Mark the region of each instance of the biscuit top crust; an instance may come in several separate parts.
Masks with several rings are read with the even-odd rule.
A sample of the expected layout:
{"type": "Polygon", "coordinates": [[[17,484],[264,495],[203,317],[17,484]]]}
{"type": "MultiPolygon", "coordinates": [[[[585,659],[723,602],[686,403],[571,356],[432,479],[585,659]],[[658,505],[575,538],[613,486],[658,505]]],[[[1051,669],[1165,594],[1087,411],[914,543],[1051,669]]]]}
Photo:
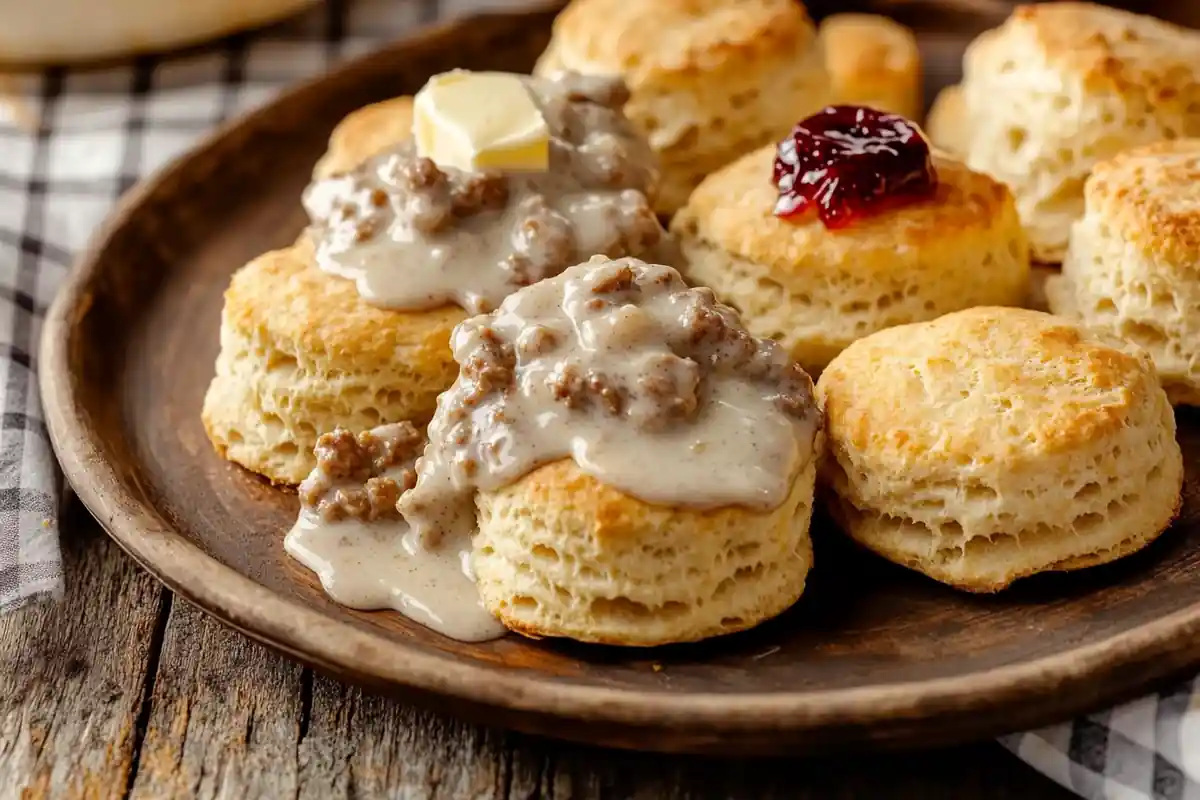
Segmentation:
{"type": "Polygon", "coordinates": [[[1159,387],[1149,356],[1119,351],[1117,342],[1094,335],[1048,314],[1022,309],[980,307],[946,315],[934,321],[890,328],[853,343],[823,371],[819,391],[831,436],[887,470],[929,473],[1001,462],[1013,470],[1036,464],[1047,455],[1090,450],[1129,425],[1159,387]]]}
{"type": "Polygon", "coordinates": [[[1112,227],[1123,240],[1184,270],[1193,276],[1200,268],[1200,140],[1189,139],[1163,142],[1130,150],[1096,166],[1086,185],[1085,192],[1088,216],[1112,227]]]}
{"type": "Polygon", "coordinates": [[[461,373],[453,386],[442,395],[429,430],[430,442],[418,464],[418,484],[399,501],[406,519],[425,541],[469,532],[474,524],[474,492],[500,489],[546,463],[572,456],[581,470],[605,484],[650,503],[698,508],[738,505],[769,510],[783,501],[797,472],[813,458],[819,421],[809,377],[776,342],[751,337],[732,308],[717,303],[710,289],[688,288],[676,270],[635,260],[596,258],[509,296],[496,312],[467,320],[455,330],[452,345],[461,373]]]}
{"type": "Polygon", "coordinates": [[[888,73],[905,78],[920,70],[919,52],[914,34],[909,28],[886,17],[871,14],[843,13],[824,18],[819,29],[819,37],[826,52],[827,64],[833,76],[872,77],[882,82],[888,73]]]}
{"type": "Polygon", "coordinates": [[[567,65],[595,74],[620,74],[634,92],[646,84],[693,83],[706,73],[723,71],[758,62],[797,58],[815,44],[815,31],[802,3],[791,0],[580,0],[574,0],[554,22],[554,35],[567,65]]]}
{"type": "Polygon", "coordinates": [[[351,282],[334,279],[313,265],[312,245],[304,236],[295,246],[262,254],[235,274],[225,294],[224,321],[242,336],[254,339],[266,337],[274,348],[299,360],[306,369],[317,369],[311,360],[336,359],[340,369],[372,372],[395,362],[399,354],[417,374],[438,376],[445,372],[446,348],[453,328],[466,317],[462,309],[448,305],[425,311],[399,313],[373,306],[362,300],[351,282]]]}
{"type": "Polygon", "coordinates": [[[629,94],[619,79],[562,73],[550,78],[520,77],[548,127],[548,170],[466,171],[421,157],[411,139],[396,145],[348,172],[315,181],[306,190],[303,198],[319,268],[353,282],[365,301],[384,308],[413,311],[454,303],[474,314],[493,310],[508,294],[598,253],[614,257],[652,254],[664,235],[648,199],[657,180],[657,162],[646,140],[632,128],[621,109],[629,94]]]}
{"type": "Polygon", "coordinates": [[[968,71],[1000,68],[1002,72],[1020,69],[1029,49],[1038,54],[1051,69],[1077,78],[1085,89],[1148,97],[1159,102],[1178,101],[1180,93],[1196,91],[1196,78],[1200,65],[1200,34],[1149,16],[1084,2],[1056,2],[1018,7],[1003,26],[982,35],[968,49],[966,60],[968,71]]]}
{"type": "Polygon", "coordinates": [[[994,226],[1005,215],[1015,220],[1015,202],[1006,186],[949,158],[934,154],[933,163],[939,180],[935,192],[927,198],[859,220],[849,227],[831,234],[816,217],[796,221],[777,218],[773,212],[778,193],[769,179],[776,148],[770,145],[745,156],[705,179],[672,222],[672,230],[683,236],[699,237],[737,256],[770,266],[779,276],[801,272],[850,270],[856,274],[889,269],[895,258],[877,258],[874,254],[894,253],[898,248],[926,248],[953,237],[975,237],[994,226]],[[872,256],[855,259],[853,253],[872,256]]]}
{"type": "Polygon", "coordinates": [[[412,96],[402,96],[359,108],[341,120],[331,133],[326,153],[318,161],[313,170],[313,179],[322,179],[350,171],[367,160],[411,138],[414,113],[412,96]]]}

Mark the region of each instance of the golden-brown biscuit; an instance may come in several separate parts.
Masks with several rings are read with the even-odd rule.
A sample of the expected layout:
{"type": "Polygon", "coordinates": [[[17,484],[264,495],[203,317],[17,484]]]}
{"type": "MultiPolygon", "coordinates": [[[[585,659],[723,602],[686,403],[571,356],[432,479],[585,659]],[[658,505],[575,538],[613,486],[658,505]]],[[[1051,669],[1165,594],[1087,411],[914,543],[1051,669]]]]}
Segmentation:
{"type": "Polygon", "coordinates": [[[1183,470],[1172,410],[1146,353],[1121,351],[1119,343],[1038,311],[977,307],[928,322],[892,328],[854,343],[828,366],[816,389],[825,411],[827,452],[821,475],[831,491],[831,510],[843,529],[859,543],[893,561],[963,590],[997,592],[1020,578],[1044,571],[1076,569],[1110,561],[1144,547],[1167,528],[1179,509],[1183,470]]]}
{"type": "Polygon", "coordinates": [[[278,483],[297,484],[316,466],[313,451],[318,435],[340,427],[359,432],[383,423],[411,420],[421,425],[432,416],[438,394],[451,384],[458,371],[450,352],[449,339],[453,327],[467,315],[453,305],[425,312],[395,312],[369,305],[360,298],[353,283],[328,275],[314,265],[310,244],[303,240],[294,247],[263,254],[236,273],[226,293],[221,325],[221,349],[203,407],[203,422],[212,442],[223,456],[278,483]]]}
{"type": "MultiPolygon", "coordinates": [[[[304,234],[293,247],[264,254],[237,271],[226,293],[216,374],[204,401],[203,421],[212,443],[223,456],[282,485],[299,483],[316,466],[313,451],[318,434],[340,427],[359,432],[383,423],[410,420],[422,425],[433,415],[437,395],[452,383],[457,370],[449,350],[449,333],[467,314],[453,305],[422,312],[399,312],[372,306],[361,299],[354,284],[316,268],[311,244],[304,234]]],[[[331,133],[329,148],[313,170],[317,178],[345,171],[407,138],[411,127],[411,98],[402,97],[361,108],[345,118],[331,133]]]]}
{"type": "Polygon", "coordinates": [[[970,135],[962,87],[956,84],[947,87],[938,93],[930,110],[926,124],[926,131],[933,145],[960,160],[965,160],[970,148],[970,135]]]}
{"type": "Polygon", "coordinates": [[[1057,263],[1064,255],[1070,225],[1083,215],[1083,183],[1093,166],[1125,149],[1165,139],[1200,135],[1200,34],[1150,17],[1083,2],[1057,2],[1019,7],[1002,27],[982,34],[969,46],[964,59],[963,100],[970,130],[967,164],[1007,183],[1013,189],[1037,259],[1057,263]]]}
{"type": "Polygon", "coordinates": [[[785,611],[800,597],[813,559],[809,531],[817,460],[812,458],[795,480],[784,503],[768,512],[732,507],[704,511],[649,504],[598,482],[567,460],[544,466],[505,488],[478,495],[479,534],[474,538],[472,564],[484,606],[511,629],[530,636],[562,636],[594,643],[639,646],[695,641],[753,627],[785,611]]]}
{"type": "Polygon", "coordinates": [[[739,309],[751,334],[779,340],[809,373],[817,373],[852,341],[887,327],[927,319],[974,305],[1020,305],[1025,298],[1030,272],[1027,244],[1010,193],[1003,185],[952,160],[937,156],[938,189],[933,197],[862,220],[837,231],[828,231],[817,218],[780,220],[773,212],[778,193],[770,180],[775,149],[768,146],[746,156],[706,179],[671,223],[685,262],[683,271],[692,283],[710,286],[723,301],[739,309]]]}
{"type": "Polygon", "coordinates": [[[844,13],[827,16],[819,25],[818,36],[831,80],[834,103],[873,107],[915,120],[919,119],[923,109],[921,60],[916,38],[910,29],[886,17],[871,14],[844,13]]]}
{"type": "Polygon", "coordinates": [[[409,96],[402,96],[357,109],[342,120],[331,133],[328,149],[314,167],[314,178],[320,179],[348,171],[370,158],[408,139],[411,134],[413,115],[413,99],[409,96]]]}
{"type": "Polygon", "coordinates": [[[830,98],[829,81],[813,26],[800,2],[793,0],[745,0],[736,4],[718,0],[574,0],[555,20],[551,43],[534,70],[544,76],[563,69],[623,76],[632,94],[624,112],[642,130],[661,159],[662,183],[655,210],[668,215],[684,204],[691,190],[709,173],[748,151],[784,136],[796,122],[827,104],[830,98]]]}
{"type": "Polygon", "coordinates": [[[1168,395],[1175,404],[1200,405],[1200,229],[1200,139],[1164,142],[1128,151],[1096,167],[1086,185],[1086,212],[1073,228],[1061,276],[1051,278],[1046,289],[1054,312],[1075,318],[1090,327],[1127,340],[1145,349],[1153,358],[1168,395]]]}

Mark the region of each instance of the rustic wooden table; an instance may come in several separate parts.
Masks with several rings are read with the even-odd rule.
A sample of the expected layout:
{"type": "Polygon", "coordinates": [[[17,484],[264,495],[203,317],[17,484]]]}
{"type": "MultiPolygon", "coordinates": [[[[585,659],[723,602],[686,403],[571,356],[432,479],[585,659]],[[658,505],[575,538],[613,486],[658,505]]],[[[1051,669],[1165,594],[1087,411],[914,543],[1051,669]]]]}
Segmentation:
{"type": "Polygon", "coordinates": [[[481,728],[362,692],[312,672],[224,628],[174,596],[119,551],[77,501],[69,501],[62,524],[68,591],[61,603],[34,606],[0,618],[0,798],[151,798],[170,797],[239,798],[609,798],[787,797],[792,798],[1065,798],[1069,795],[991,742],[948,751],[821,760],[726,761],[607,751],[481,728]]]}

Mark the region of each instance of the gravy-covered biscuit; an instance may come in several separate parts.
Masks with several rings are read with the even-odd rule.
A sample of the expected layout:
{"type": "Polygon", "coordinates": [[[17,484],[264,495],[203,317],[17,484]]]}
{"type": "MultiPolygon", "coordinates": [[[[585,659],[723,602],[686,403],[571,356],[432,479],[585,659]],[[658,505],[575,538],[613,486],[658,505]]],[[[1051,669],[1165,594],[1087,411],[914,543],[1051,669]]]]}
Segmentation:
{"type": "Polygon", "coordinates": [[[1012,187],[1037,260],[1059,262],[1064,254],[1070,225],[1083,215],[1083,183],[1094,165],[1132,146],[1200,134],[1200,34],[1148,17],[1089,3],[1057,2],[1019,7],[1002,27],[982,34],[970,45],[964,59],[963,97],[970,130],[967,163],[1012,187]]]}
{"type": "Polygon", "coordinates": [[[295,246],[258,257],[236,273],[226,293],[221,325],[221,348],[214,378],[205,397],[203,419],[208,435],[222,455],[278,483],[297,484],[315,467],[313,452],[319,434],[341,427],[360,432],[383,423],[411,420],[421,425],[432,416],[438,394],[453,382],[456,369],[449,351],[450,332],[467,314],[453,305],[422,312],[399,312],[378,308],[362,301],[352,283],[330,277],[312,264],[311,245],[303,240],[295,246]]]}
{"type": "Polygon", "coordinates": [[[1179,508],[1183,471],[1173,412],[1146,354],[1123,352],[1119,343],[1038,311],[977,307],[928,322],[888,329],[852,344],[826,368],[816,389],[825,413],[827,452],[821,475],[831,490],[831,511],[844,530],[859,543],[893,561],[963,590],[997,592],[1019,578],[1045,571],[1077,569],[1113,560],[1142,548],[1166,529],[1179,508]]]}
{"type": "Polygon", "coordinates": [[[358,110],[336,127],[303,200],[312,224],[295,247],[265,255],[238,271],[226,296],[217,369],[202,412],[209,436],[221,454],[279,483],[296,484],[314,469],[317,435],[341,427],[353,435],[381,424],[410,420],[421,425],[433,415],[437,395],[453,382],[456,370],[448,344],[451,329],[471,312],[493,307],[508,293],[597,253],[645,255],[665,238],[647,197],[657,175],[648,145],[621,114],[618,81],[565,74],[551,81],[516,76],[546,119],[549,160],[546,170],[462,170],[421,156],[405,131],[411,129],[414,103],[404,97],[358,110]]]}
{"type": "Polygon", "coordinates": [[[923,112],[921,60],[916,38],[910,29],[886,17],[870,14],[845,13],[828,16],[819,25],[818,36],[832,84],[833,102],[867,106],[918,119],[923,112]]]}
{"type": "Polygon", "coordinates": [[[643,131],[662,160],[663,182],[655,208],[661,213],[672,213],[684,204],[690,191],[709,173],[746,152],[783,136],[797,117],[826,105],[830,98],[828,76],[812,24],[801,3],[794,0],[748,0],[732,4],[722,0],[574,0],[555,20],[551,43],[534,70],[537,75],[549,75],[560,69],[622,76],[631,91],[625,114],[643,131]]]}
{"type": "Polygon", "coordinates": [[[933,157],[938,181],[933,196],[830,231],[817,218],[782,219],[774,214],[777,193],[770,180],[776,148],[766,146],[706,178],[672,222],[690,281],[712,287],[721,299],[738,308],[753,335],[777,339],[810,372],[817,373],[851,342],[886,327],[927,319],[974,305],[1021,305],[1029,279],[1028,249],[1011,194],[1003,185],[948,158],[933,157]]]}
{"type": "Polygon", "coordinates": [[[462,371],[429,426],[429,444],[417,466],[417,486],[400,498],[399,508],[425,547],[435,550],[471,541],[471,563],[484,607],[511,629],[530,636],[555,636],[600,643],[643,646],[692,641],[751,627],[791,606],[802,593],[812,558],[809,530],[821,428],[809,378],[776,343],[751,338],[731,309],[716,302],[710,290],[688,288],[674,269],[630,259],[610,260],[600,257],[510,295],[497,311],[465,321],[454,333],[454,351],[462,371]]]}
{"type": "Polygon", "coordinates": [[[1150,352],[1169,397],[1176,404],[1200,405],[1200,229],[1200,139],[1164,142],[1127,151],[1097,166],[1086,184],[1086,212],[1073,228],[1061,276],[1050,277],[1046,288],[1053,312],[1076,319],[1093,328],[1132,342],[1150,352]]]}

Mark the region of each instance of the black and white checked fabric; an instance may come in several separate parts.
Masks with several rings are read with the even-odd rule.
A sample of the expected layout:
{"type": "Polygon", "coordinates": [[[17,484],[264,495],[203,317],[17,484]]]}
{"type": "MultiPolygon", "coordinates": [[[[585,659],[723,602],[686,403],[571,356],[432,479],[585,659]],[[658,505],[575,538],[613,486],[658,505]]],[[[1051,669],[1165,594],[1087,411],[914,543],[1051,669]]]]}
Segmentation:
{"type": "Polygon", "coordinates": [[[0,368],[4,373],[0,438],[0,611],[10,610],[35,598],[61,592],[62,572],[57,536],[58,474],[44,427],[33,372],[42,317],[69,265],[118,197],[142,177],[173,158],[222,121],[261,105],[285,85],[318,73],[342,59],[361,54],[421,24],[476,9],[508,5],[504,0],[330,0],[287,22],[178,55],[142,58],[100,70],[52,69],[41,74],[0,77],[0,368]]]}
{"type": "MultiPolygon", "coordinates": [[[[0,612],[61,592],[63,580],[57,533],[58,476],[37,398],[34,377],[36,345],[44,312],[72,260],[119,196],[143,176],[179,154],[218,123],[261,104],[287,84],[312,75],[345,58],[364,53],[421,23],[487,6],[519,5],[521,0],[331,0],[288,22],[177,56],[149,57],[97,71],[51,70],[42,74],[0,79],[0,347],[0,368],[4,373],[0,430],[0,612]]],[[[1191,680],[1165,692],[1061,725],[1002,738],[1002,743],[1023,760],[1080,796],[1095,800],[1200,800],[1200,688],[1191,680]]]]}

